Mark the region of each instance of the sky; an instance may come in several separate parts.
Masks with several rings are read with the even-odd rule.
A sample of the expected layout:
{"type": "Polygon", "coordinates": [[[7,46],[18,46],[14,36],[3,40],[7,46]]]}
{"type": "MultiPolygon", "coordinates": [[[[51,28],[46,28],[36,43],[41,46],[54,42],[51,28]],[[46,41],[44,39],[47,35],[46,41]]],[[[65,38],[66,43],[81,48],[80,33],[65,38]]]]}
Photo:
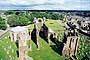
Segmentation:
{"type": "Polygon", "coordinates": [[[90,10],[90,0],[0,0],[0,10],[90,10]]]}

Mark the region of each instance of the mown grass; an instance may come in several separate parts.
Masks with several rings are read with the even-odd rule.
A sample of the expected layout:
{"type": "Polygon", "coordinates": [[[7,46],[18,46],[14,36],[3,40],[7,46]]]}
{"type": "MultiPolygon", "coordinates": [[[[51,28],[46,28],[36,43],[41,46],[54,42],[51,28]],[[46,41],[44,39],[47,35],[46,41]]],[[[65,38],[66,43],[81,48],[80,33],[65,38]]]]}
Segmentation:
{"type": "MultiPolygon", "coordinates": [[[[32,40],[30,43],[32,47],[32,51],[29,51],[28,54],[30,56],[35,60],[64,60],[64,57],[63,57],[52,49],[48,43],[46,41],[39,37],[40,50],[37,50],[36,46],[32,40]]],[[[17,56],[16,51],[17,49],[15,43],[13,42],[8,38],[9,34],[10,33],[5,34],[4,36],[0,37],[0,60],[2,59],[3,60],[17,60],[17,56]],[[15,52],[12,52],[12,48],[14,51],[15,52]],[[9,53],[10,54],[7,54],[7,50],[9,53]],[[8,47],[12,46],[11,47],[11,48],[8,47]],[[5,49],[6,47],[6,51],[5,49]]],[[[46,25],[60,35],[62,39],[64,31],[63,24],[61,21],[55,20],[48,20],[47,22],[46,20],[46,25]]],[[[34,27],[34,26],[35,25],[32,24],[28,25],[28,26],[30,30],[30,33],[34,27]]],[[[41,24],[39,24],[39,29],[41,26],[41,24]]],[[[53,45],[55,45],[54,43],[53,45]]]]}
{"type": "Polygon", "coordinates": [[[63,26],[65,25],[61,22],[63,21],[57,20],[48,20],[47,22],[46,20],[46,25],[50,28],[56,32],[61,31],[65,30],[64,29],[63,26]]]}
{"type": "Polygon", "coordinates": [[[4,35],[5,36],[0,37],[0,60],[17,60],[17,56],[16,51],[17,49],[15,43],[14,43],[8,38],[9,34],[9,32],[4,35]]]}
{"type": "MultiPolygon", "coordinates": [[[[39,37],[38,40],[39,38],[40,50],[37,50],[36,46],[33,41],[30,42],[32,46],[32,51],[30,51],[29,50],[28,55],[34,59],[35,60],[65,60],[63,59],[65,58],[56,52],[54,52],[56,51],[51,48],[53,47],[50,47],[50,46],[46,41],[39,37]]],[[[59,21],[55,20],[50,20],[46,21],[45,25],[46,23],[46,25],[57,33],[59,34],[63,33],[64,29],[62,25],[61,27],[62,23],[61,25],[58,23],[59,21]]],[[[54,44],[53,44],[51,45],[56,45],[54,44]]],[[[61,23],[61,20],[60,22],[61,23]]]]}
{"type": "Polygon", "coordinates": [[[45,22],[47,23],[45,24],[49,27],[47,28],[51,28],[54,32],[55,30],[55,33],[59,34],[57,35],[60,36],[61,42],[63,40],[64,36],[64,29],[65,31],[64,25],[65,27],[64,22],[63,24],[61,20],[49,20],[45,22]]]}
{"type": "Polygon", "coordinates": [[[32,42],[31,41],[32,45],[31,43],[32,47],[32,51],[29,51],[28,55],[30,56],[35,60],[64,60],[64,58],[54,51],[48,44],[49,43],[47,43],[42,39],[39,37],[40,50],[37,50],[36,45],[32,42]]]}

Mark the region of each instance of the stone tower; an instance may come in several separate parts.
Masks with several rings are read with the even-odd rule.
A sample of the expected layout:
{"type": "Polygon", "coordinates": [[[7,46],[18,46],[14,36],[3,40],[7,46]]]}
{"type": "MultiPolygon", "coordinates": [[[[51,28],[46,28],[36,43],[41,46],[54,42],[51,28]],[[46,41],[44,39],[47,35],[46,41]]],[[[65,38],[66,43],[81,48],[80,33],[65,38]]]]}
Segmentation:
{"type": "Polygon", "coordinates": [[[65,31],[66,43],[65,42],[64,47],[62,53],[63,56],[74,56],[76,54],[78,46],[78,33],[76,29],[72,30],[70,27],[69,29],[65,31]]]}
{"type": "Polygon", "coordinates": [[[37,47],[37,50],[40,50],[40,47],[38,39],[39,35],[39,30],[38,25],[39,23],[37,18],[34,18],[34,22],[33,20],[34,24],[34,28],[31,34],[31,39],[33,40],[37,47]],[[34,35],[34,36],[33,37],[33,35],[34,35]]]}
{"type": "Polygon", "coordinates": [[[17,46],[19,54],[18,59],[21,60],[29,60],[29,57],[26,55],[28,47],[27,45],[28,35],[28,29],[27,28],[18,26],[19,27],[16,27],[12,28],[10,34],[11,40],[15,42],[16,44],[17,42],[17,46]],[[27,59],[27,57],[28,57],[28,58],[27,59]]]}

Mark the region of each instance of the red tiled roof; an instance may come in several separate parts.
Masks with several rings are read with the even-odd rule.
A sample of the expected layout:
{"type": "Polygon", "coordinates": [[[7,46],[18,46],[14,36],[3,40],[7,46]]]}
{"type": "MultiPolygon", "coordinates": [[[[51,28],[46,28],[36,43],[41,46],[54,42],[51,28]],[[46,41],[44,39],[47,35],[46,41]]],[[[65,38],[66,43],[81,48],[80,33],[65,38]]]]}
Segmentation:
{"type": "Polygon", "coordinates": [[[0,30],[0,36],[5,32],[2,30],[0,30]]]}

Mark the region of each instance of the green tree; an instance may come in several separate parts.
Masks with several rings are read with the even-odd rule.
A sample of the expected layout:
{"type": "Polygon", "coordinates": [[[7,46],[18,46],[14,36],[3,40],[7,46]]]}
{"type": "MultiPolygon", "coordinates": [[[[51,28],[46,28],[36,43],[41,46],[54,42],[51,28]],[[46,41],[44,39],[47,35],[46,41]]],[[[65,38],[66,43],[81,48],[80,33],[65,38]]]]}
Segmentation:
{"type": "Polygon", "coordinates": [[[16,12],[17,11],[13,11],[9,10],[11,11],[5,11],[4,15],[5,14],[6,15],[15,14],[16,12]]]}
{"type": "Polygon", "coordinates": [[[53,13],[52,15],[52,19],[57,20],[59,19],[59,14],[53,13]]]}
{"type": "Polygon", "coordinates": [[[76,55],[76,58],[79,60],[90,60],[90,40],[89,42],[90,38],[90,37],[88,37],[84,35],[80,34],[79,37],[80,37],[79,42],[79,47],[78,51],[76,55]]]}
{"type": "Polygon", "coordinates": [[[10,16],[9,18],[8,16],[8,22],[7,20],[8,24],[12,27],[19,26],[25,26],[29,24],[30,23],[28,18],[27,18],[25,14],[21,13],[23,14],[18,15],[14,15],[16,14],[10,16]]]}
{"type": "Polygon", "coordinates": [[[1,30],[5,30],[7,27],[5,21],[5,19],[2,19],[0,16],[0,28],[1,30]]]}

